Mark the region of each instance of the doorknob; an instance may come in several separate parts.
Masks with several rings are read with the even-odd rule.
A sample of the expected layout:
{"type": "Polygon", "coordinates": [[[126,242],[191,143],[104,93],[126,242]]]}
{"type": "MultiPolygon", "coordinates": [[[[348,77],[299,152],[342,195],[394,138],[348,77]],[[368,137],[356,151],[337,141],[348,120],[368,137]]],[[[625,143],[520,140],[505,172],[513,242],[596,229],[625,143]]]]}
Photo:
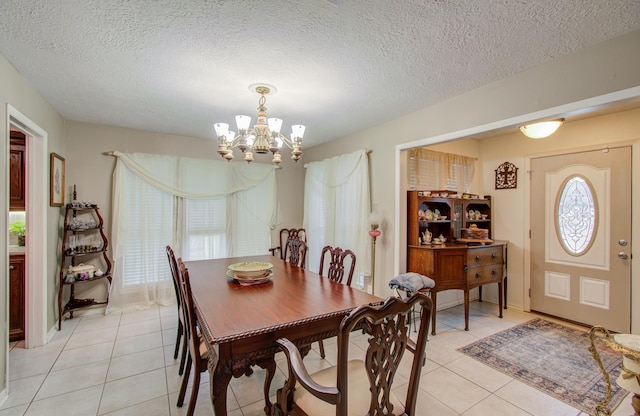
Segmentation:
{"type": "Polygon", "coordinates": [[[618,242],[619,245],[622,246],[626,246],[628,244],[626,240],[622,239],[621,238],[618,242]]]}
{"type": "Polygon", "coordinates": [[[619,252],[618,255],[619,258],[622,259],[627,259],[628,257],[628,255],[627,254],[623,252],[619,252]]]}

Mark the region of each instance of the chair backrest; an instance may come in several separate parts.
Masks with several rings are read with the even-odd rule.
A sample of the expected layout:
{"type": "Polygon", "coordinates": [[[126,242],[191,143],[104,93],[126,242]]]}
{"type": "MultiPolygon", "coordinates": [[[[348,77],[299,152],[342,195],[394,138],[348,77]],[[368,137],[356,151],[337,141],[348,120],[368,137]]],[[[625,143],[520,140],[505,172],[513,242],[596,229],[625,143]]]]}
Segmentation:
{"type": "Polygon", "coordinates": [[[167,244],[166,251],[168,258],[174,286],[178,308],[180,309],[182,302],[181,292],[180,292],[178,276],[179,271],[175,254],[171,246],[167,244]]]}
{"type": "Polygon", "coordinates": [[[280,230],[279,239],[279,247],[280,255],[281,259],[286,260],[285,252],[287,243],[291,240],[292,241],[300,240],[307,244],[306,231],[304,228],[292,228],[288,229],[284,228],[280,230]]]}
{"type": "Polygon", "coordinates": [[[183,299],[183,305],[182,309],[185,320],[186,332],[189,342],[189,350],[194,363],[199,363],[201,359],[200,350],[200,342],[196,328],[197,322],[190,283],[189,274],[188,270],[181,258],[177,260],[178,265],[180,286],[183,299]]]}
{"type": "Polygon", "coordinates": [[[366,352],[365,365],[368,374],[371,397],[369,415],[395,414],[389,399],[394,377],[402,359],[405,349],[409,346],[413,351],[413,358],[404,407],[407,415],[414,415],[422,366],[425,362],[425,350],[432,307],[431,299],[423,293],[417,293],[405,300],[394,297],[387,298],[381,305],[363,305],[353,310],[341,323],[338,334],[337,379],[336,386],[342,397],[337,405],[336,414],[346,416],[348,408],[348,381],[349,337],[356,326],[361,325],[369,340],[366,352]],[[414,345],[409,337],[411,312],[414,306],[421,306],[421,318],[417,340],[414,345]]]}
{"type": "Polygon", "coordinates": [[[304,241],[296,239],[286,241],[284,252],[284,259],[285,261],[300,267],[305,267],[306,256],[308,247],[304,241]]]}
{"type": "Polygon", "coordinates": [[[332,280],[339,282],[342,282],[345,274],[345,260],[348,256],[350,260],[350,265],[345,284],[349,286],[351,285],[356,262],[356,256],[354,252],[350,250],[343,250],[342,248],[338,247],[325,246],[321,253],[319,272],[320,275],[324,275],[325,255],[330,255],[327,273],[327,277],[332,280]]]}

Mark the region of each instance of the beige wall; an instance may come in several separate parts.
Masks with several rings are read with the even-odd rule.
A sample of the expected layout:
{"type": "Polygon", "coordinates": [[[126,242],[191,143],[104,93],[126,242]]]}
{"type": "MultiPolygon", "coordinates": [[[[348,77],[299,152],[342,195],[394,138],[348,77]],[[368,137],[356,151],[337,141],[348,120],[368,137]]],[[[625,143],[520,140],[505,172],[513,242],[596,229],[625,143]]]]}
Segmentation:
{"type": "MultiPolygon", "coordinates": [[[[284,169],[278,172],[279,195],[286,226],[299,226],[302,222],[302,198],[304,183],[304,170],[302,164],[349,152],[361,148],[371,148],[372,205],[384,214],[383,237],[379,240],[376,271],[381,278],[377,278],[376,293],[385,293],[387,282],[404,266],[397,260],[403,255],[396,250],[396,233],[405,228],[395,197],[399,181],[398,148],[411,144],[422,145],[436,143],[432,138],[457,131],[456,137],[463,137],[462,132],[479,126],[640,85],[640,30],[589,49],[453,98],[405,116],[326,144],[306,149],[302,163],[294,164],[287,160],[284,169]]],[[[114,159],[101,153],[112,150],[154,153],[217,158],[213,144],[207,141],[110,127],[69,122],[65,128],[65,122],[11,65],[0,56],[0,98],[3,104],[0,110],[6,121],[6,104],[10,103],[49,134],[48,150],[61,154],[67,160],[67,199],[72,185],[76,183],[81,197],[100,204],[109,224],[111,181],[114,159]]],[[[59,242],[58,238],[61,209],[47,208],[48,223],[46,228],[50,278],[47,327],[52,328],[57,318],[56,305],[59,242]]],[[[511,157],[506,148],[492,150],[483,143],[476,149],[482,161],[483,187],[489,186],[493,168],[506,157],[520,167],[524,159],[523,154],[511,157]]],[[[523,282],[523,275],[514,272],[510,279],[510,302],[516,305],[522,304],[522,296],[518,301],[518,281],[523,282]]],[[[6,171],[7,131],[2,132],[5,145],[0,152],[3,167],[0,177],[6,185],[6,171]]],[[[494,209],[504,211],[502,196],[494,209]]],[[[500,147],[502,138],[488,140],[500,147]]],[[[6,257],[2,257],[0,264],[6,271],[6,257]]],[[[612,141],[600,136],[592,140],[612,141]]],[[[489,188],[477,192],[495,193],[489,188]]],[[[5,319],[4,308],[0,306],[0,313],[5,319]]],[[[529,152],[548,151],[531,148],[529,152]]],[[[572,146],[582,142],[572,139],[572,146]]],[[[5,253],[5,239],[0,244],[5,253]]],[[[7,226],[5,217],[0,225],[7,226]]],[[[459,151],[470,151],[468,146],[459,151]]],[[[498,227],[509,227],[506,222],[498,227]]],[[[7,302],[4,292],[3,305],[7,302]]],[[[569,122],[563,129],[569,130],[569,122]]],[[[501,191],[506,195],[513,191],[501,191]]],[[[520,221],[515,215],[513,221],[520,221]]]]}
{"type": "MultiPolygon", "coordinates": [[[[14,68],[4,57],[0,54],[0,117],[4,123],[0,135],[3,144],[0,148],[0,181],[3,185],[3,210],[4,214],[0,220],[0,227],[7,231],[6,214],[8,207],[7,189],[8,131],[8,121],[7,105],[10,105],[48,133],[48,151],[58,153],[64,156],[66,152],[64,137],[64,120],[46,101],[14,68]]],[[[57,254],[59,209],[46,206],[47,225],[45,229],[40,230],[32,229],[28,230],[28,238],[45,238],[48,254],[46,269],[48,286],[46,290],[48,302],[47,309],[47,329],[52,328],[58,315],[54,311],[53,300],[57,295],[57,265],[59,258],[57,254]]],[[[2,238],[0,242],[0,268],[3,272],[0,284],[0,321],[2,337],[6,342],[0,342],[0,357],[6,357],[8,333],[6,310],[7,300],[7,249],[6,244],[7,238],[2,238]]],[[[6,374],[6,363],[4,359],[0,359],[0,374],[6,374]]],[[[6,388],[4,377],[0,377],[0,392],[6,388]]],[[[48,170],[48,158],[47,165],[39,168],[48,170]]]]}
{"type": "MultiPolygon", "coordinates": [[[[372,205],[384,214],[383,237],[378,245],[376,272],[376,294],[388,293],[387,282],[398,272],[404,270],[404,248],[395,249],[396,234],[402,242],[406,225],[402,205],[402,190],[397,194],[400,201],[388,197],[400,182],[399,149],[463,137],[466,132],[480,131],[485,125],[487,130],[500,121],[638,86],[640,82],[640,30],[597,46],[502,80],[386,123],[307,150],[305,162],[323,159],[362,148],[371,148],[372,205]]],[[[487,159],[478,174],[483,176],[483,188],[476,192],[495,194],[490,178],[494,169],[506,158],[522,167],[526,151],[514,145],[510,147],[518,156],[510,156],[498,138],[480,146],[480,156],[487,159]],[[492,154],[501,154],[497,160],[492,154]]],[[[514,268],[509,277],[509,301],[514,307],[523,305],[523,256],[521,251],[508,254],[514,268]]],[[[521,211],[522,201],[514,197],[515,209],[501,197],[493,209],[498,212],[507,210],[511,212],[521,211]]],[[[526,152],[544,151],[534,146],[547,146],[544,144],[530,144],[526,152]]],[[[600,135],[590,140],[612,141],[608,136],[600,135]]],[[[500,223],[497,235],[512,224],[500,223]]],[[[522,220],[517,215],[512,218],[516,227],[522,220]]],[[[575,139],[570,146],[579,146],[582,141],[575,139]]],[[[522,236],[512,239],[523,241],[522,236]]],[[[513,191],[501,191],[505,195],[513,191]]],[[[460,146],[462,152],[468,148],[460,146]]]]}

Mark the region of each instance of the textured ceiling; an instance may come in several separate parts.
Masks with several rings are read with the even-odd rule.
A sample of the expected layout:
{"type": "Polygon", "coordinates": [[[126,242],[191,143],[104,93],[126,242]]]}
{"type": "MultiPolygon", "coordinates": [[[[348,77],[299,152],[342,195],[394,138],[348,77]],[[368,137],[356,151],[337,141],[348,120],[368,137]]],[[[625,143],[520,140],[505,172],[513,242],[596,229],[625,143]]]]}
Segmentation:
{"type": "Polygon", "coordinates": [[[213,138],[212,122],[224,121],[232,124],[235,113],[255,116],[258,96],[248,90],[249,85],[262,82],[274,85],[278,92],[267,98],[268,115],[284,119],[283,133],[288,133],[290,124],[306,124],[305,146],[319,144],[386,121],[623,34],[640,29],[640,2],[635,0],[400,0],[303,0],[297,1],[193,0],[0,0],[0,51],[67,120],[104,124],[203,138],[213,138]]]}

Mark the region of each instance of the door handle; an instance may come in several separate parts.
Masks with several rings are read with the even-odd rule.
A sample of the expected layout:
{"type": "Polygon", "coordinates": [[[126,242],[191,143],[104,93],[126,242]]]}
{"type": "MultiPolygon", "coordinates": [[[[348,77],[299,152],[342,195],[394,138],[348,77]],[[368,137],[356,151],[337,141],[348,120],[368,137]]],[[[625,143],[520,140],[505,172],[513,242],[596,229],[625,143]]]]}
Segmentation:
{"type": "Polygon", "coordinates": [[[624,252],[619,252],[618,255],[619,258],[624,260],[628,259],[628,255],[624,252]]]}
{"type": "Polygon", "coordinates": [[[9,268],[9,270],[14,270],[15,268],[15,266],[11,265],[9,268]]]}

